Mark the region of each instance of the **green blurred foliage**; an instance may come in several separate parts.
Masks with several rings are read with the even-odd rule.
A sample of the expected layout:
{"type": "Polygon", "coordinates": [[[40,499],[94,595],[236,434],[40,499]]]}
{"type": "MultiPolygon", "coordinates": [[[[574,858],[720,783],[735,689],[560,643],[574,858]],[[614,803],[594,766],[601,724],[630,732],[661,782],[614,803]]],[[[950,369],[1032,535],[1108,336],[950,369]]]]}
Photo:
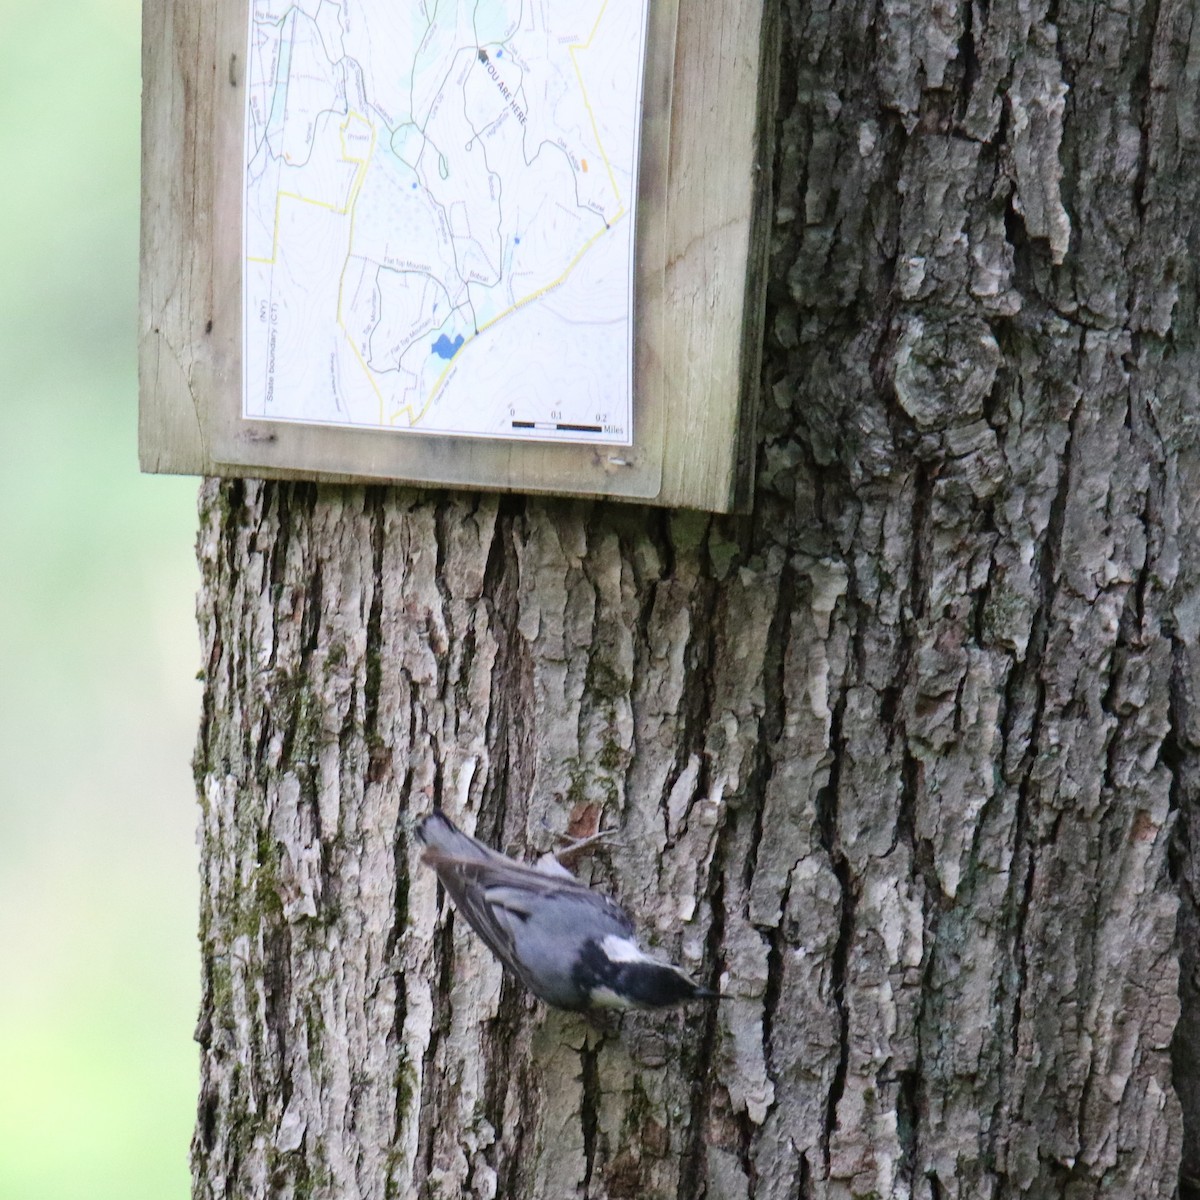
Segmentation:
{"type": "Polygon", "coordinates": [[[138,475],[136,451],[136,367],[140,65],[140,7],[136,0],[0,0],[0,515],[0,1200],[183,1200],[188,1194],[187,1150],[195,1107],[197,1056],[191,1035],[197,1006],[195,807],[189,761],[198,712],[194,618],[195,480],[138,475]]]}

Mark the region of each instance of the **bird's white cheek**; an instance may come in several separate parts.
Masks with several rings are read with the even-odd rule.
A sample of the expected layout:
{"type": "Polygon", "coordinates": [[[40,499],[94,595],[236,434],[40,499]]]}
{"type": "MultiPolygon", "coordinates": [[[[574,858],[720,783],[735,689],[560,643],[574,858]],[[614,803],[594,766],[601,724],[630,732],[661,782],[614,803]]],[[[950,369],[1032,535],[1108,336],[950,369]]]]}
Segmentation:
{"type": "Polygon", "coordinates": [[[653,961],[633,940],[613,935],[604,937],[600,948],[611,963],[622,963],[649,962],[653,961]]]}

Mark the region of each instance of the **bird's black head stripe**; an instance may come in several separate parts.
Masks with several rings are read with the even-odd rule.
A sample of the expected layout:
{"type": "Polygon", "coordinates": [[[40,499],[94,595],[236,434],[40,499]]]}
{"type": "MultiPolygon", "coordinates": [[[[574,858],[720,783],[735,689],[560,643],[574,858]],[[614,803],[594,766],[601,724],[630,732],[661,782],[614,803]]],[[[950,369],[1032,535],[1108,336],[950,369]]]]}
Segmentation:
{"type": "Polygon", "coordinates": [[[589,940],[584,945],[573,971],[573,982],[585,995],[603,987],[623,997],[633,1005],[655,1008],[673,1005],[705,993],[671,966],[652,962],[613,962],[605,953],[599,941],[589,940]]]}

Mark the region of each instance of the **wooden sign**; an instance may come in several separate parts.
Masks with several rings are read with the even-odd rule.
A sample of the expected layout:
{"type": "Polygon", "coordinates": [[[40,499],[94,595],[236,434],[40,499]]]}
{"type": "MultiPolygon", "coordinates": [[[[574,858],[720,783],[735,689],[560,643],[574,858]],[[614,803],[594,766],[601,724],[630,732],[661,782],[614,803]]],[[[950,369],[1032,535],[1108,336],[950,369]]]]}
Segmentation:
{"type": "Polygon", "coordinates": [[[745,504],[751,481],[762,315],[776,39],[769,5],[751,0],[563,0],[555,5],[473,4],[383,0],[152,0],[143,9],[143,164],[140,359],[140,453],[144,471],[426,484],[608,497],[724,512],[745,504]]]}

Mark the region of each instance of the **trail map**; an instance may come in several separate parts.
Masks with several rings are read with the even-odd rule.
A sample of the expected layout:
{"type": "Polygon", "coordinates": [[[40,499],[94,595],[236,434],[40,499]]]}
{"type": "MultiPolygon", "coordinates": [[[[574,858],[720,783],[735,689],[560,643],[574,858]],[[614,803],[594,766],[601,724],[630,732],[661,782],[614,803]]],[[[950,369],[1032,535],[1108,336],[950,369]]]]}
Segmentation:
{"type": "Polygon", "coordinates": [[[244,416],[257,418],[464,436],[629,444],[633,439],[634,239],[642,85],[649,0],[252,0],[249,34],[244,205],[244,416]]]}

